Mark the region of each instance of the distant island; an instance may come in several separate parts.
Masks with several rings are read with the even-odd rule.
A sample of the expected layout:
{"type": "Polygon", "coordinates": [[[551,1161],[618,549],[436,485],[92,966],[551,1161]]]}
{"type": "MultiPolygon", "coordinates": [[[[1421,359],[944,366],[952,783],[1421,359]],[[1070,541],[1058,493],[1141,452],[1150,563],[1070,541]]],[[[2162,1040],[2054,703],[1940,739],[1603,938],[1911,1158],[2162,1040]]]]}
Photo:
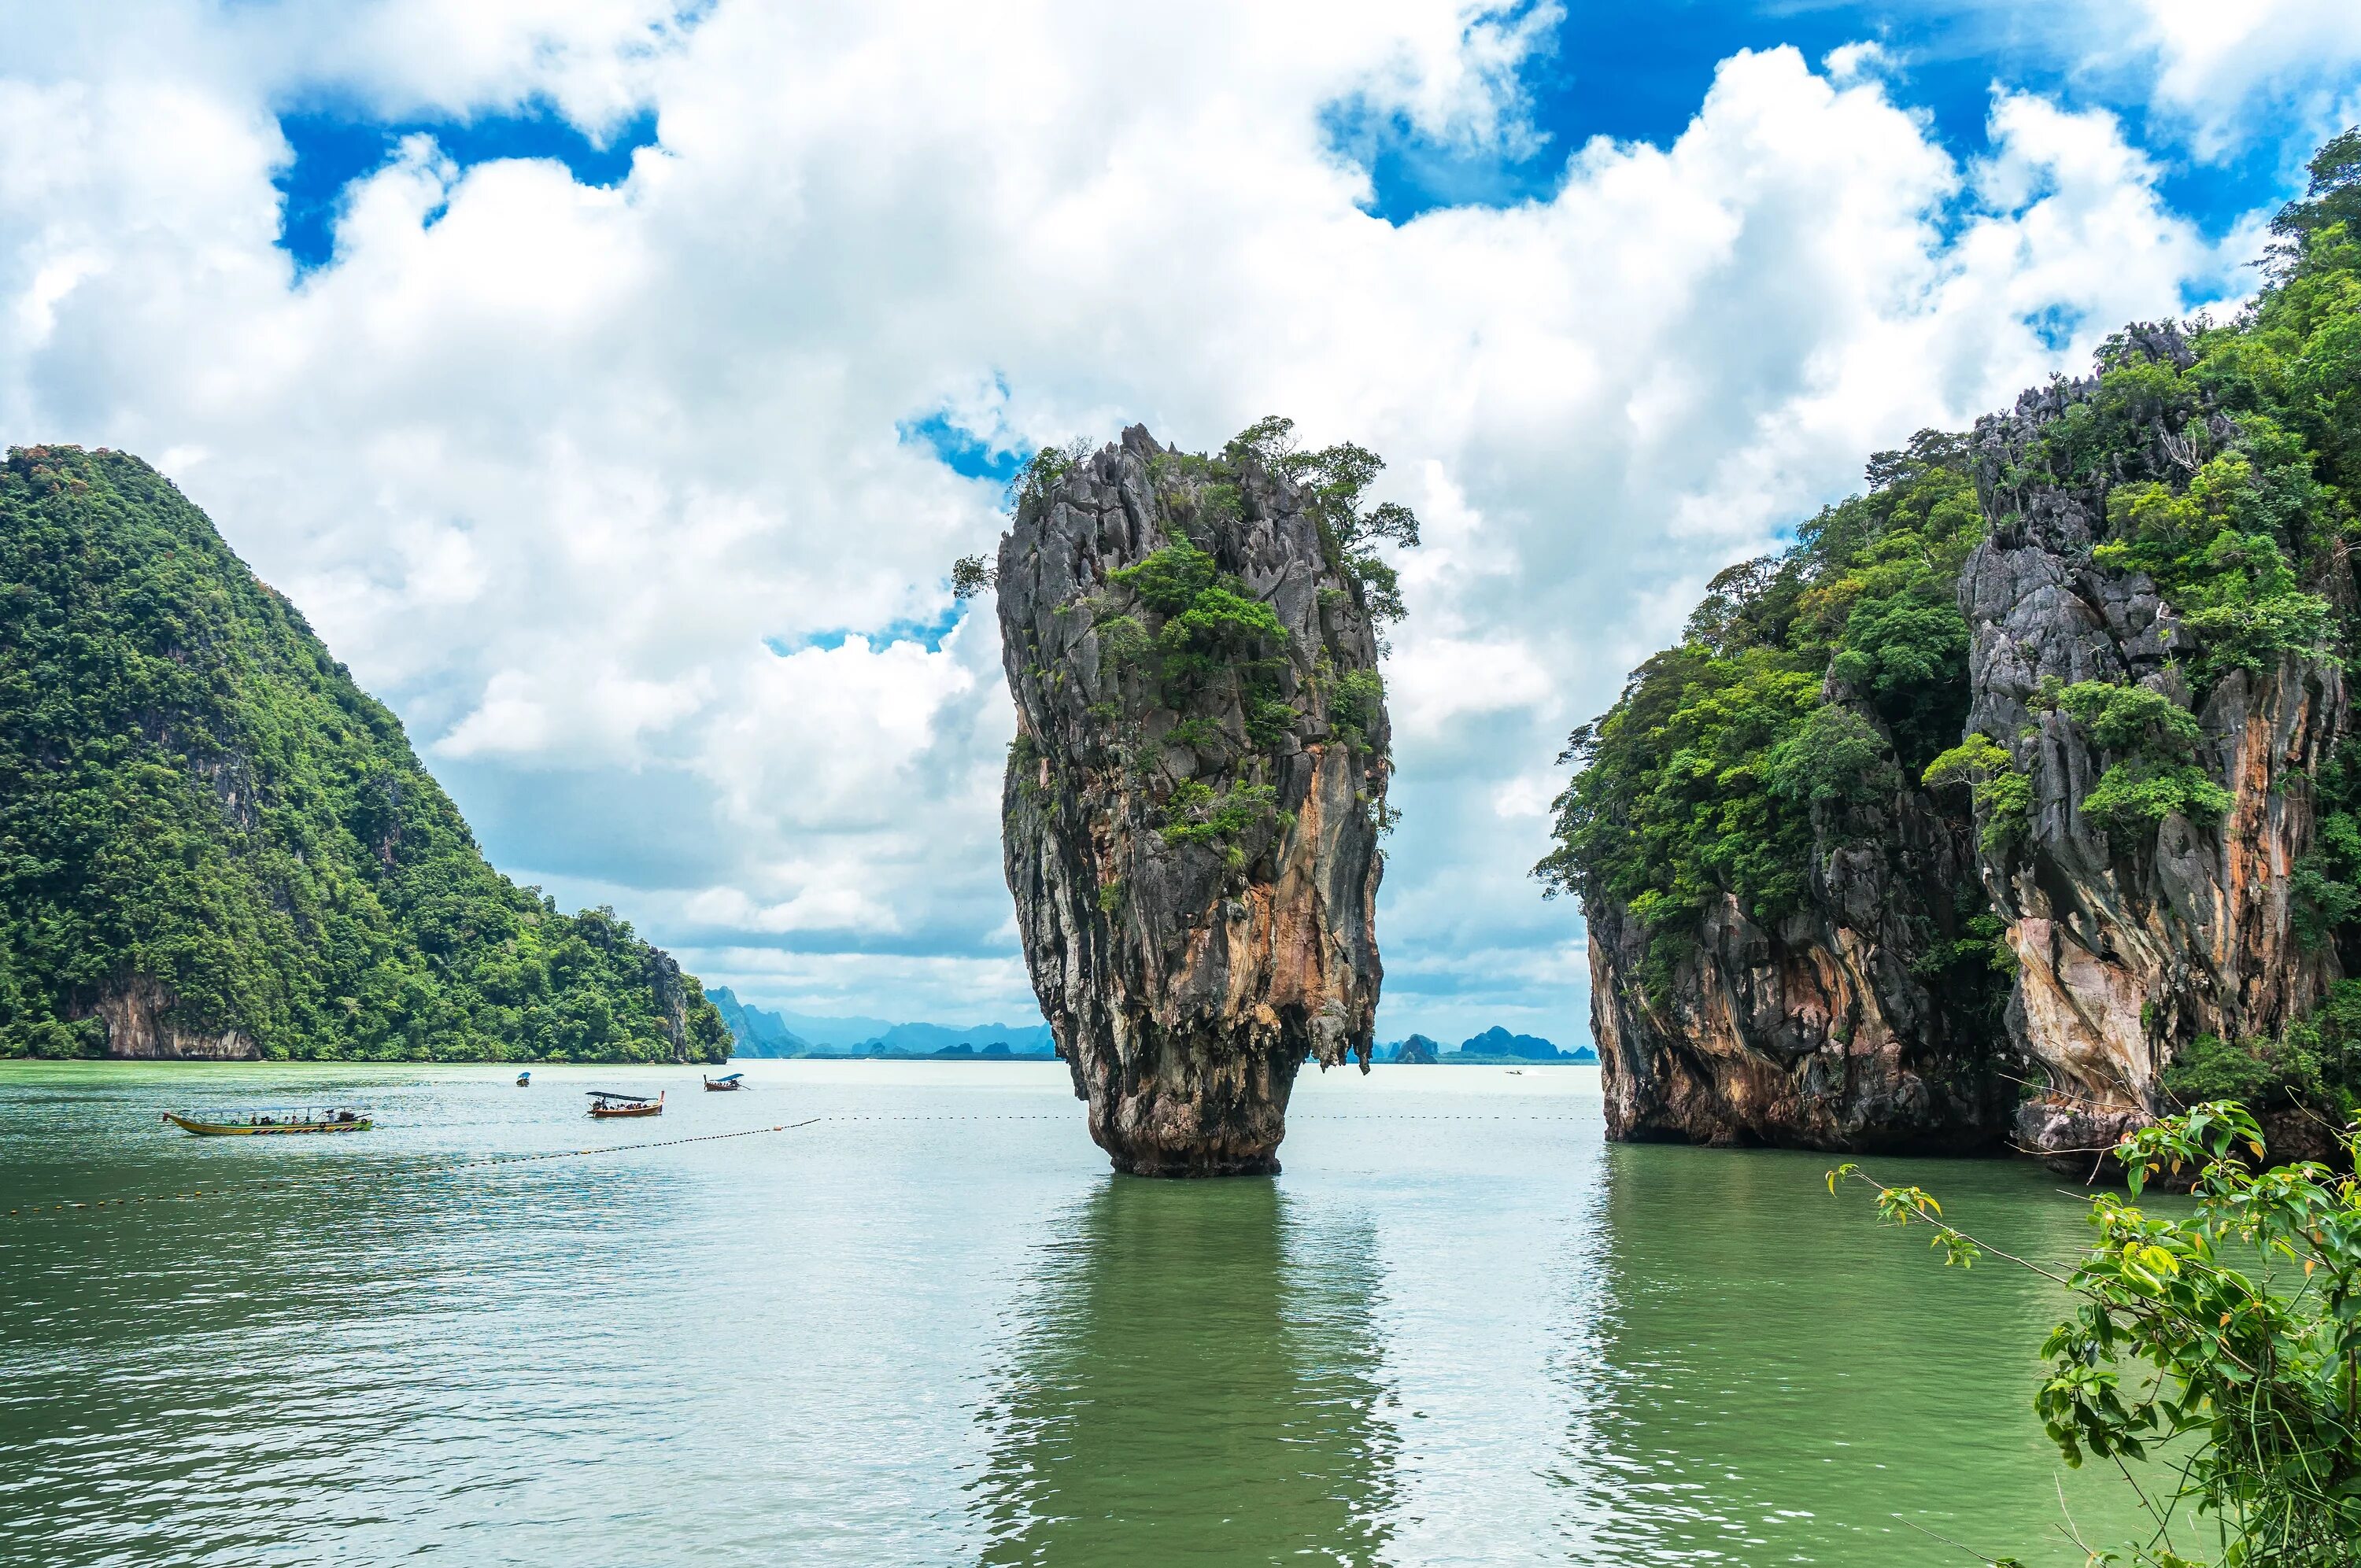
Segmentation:
{"type": "Polygon", "coordinates": [[[1596,1065],[1599,1059],[1597,1050],[1586,1044],[1566,1051],[1545,1038],[1514,1033],[1497,1025],[1465,1040],[1458,1047],[1447,1049],[1431,1037],[1415,1033],[1396,1043],[1378,1047],[1376,1060],[1399,1065],[1596,1065]]]}

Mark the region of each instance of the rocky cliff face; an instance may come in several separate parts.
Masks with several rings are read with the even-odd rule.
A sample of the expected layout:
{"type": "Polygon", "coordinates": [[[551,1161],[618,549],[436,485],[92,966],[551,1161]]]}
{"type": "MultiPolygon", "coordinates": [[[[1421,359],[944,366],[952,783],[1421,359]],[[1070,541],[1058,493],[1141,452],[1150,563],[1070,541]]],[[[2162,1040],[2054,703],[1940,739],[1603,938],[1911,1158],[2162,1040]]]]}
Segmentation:
{"type": "MultiPolygon", "coordinates": [[[[2109,534],[2106,497],[2116,485],[2150,481],[2185,488],[2200,466],[2186,433],[2158,419],[2141,425],[2106,469],[2079,486],[2025,479],[2046,432],[2092,400],[2098,383],[2085,380],[2026,392],[2011,412],[1981,421],[1975,436],[1980,491],[1993,528],[1960,576],[1960,603],[1972,632],[1971,730],[2002,737],[2031,787],[2025,833],[2003,852],[1985,855],[1981,874],[2020,968],[2007,1027],[2048,1089],[2020,1107],[2015,1142],[2075,1169],[2164,1106],[2158,1076],[2180,1050],[2201,1035],[2233,1040],[2274,1034],[2304,1014],[2339,975],[2334,948],[2308,948],[2294,938],[2290,872],[2314,841],[2313,793],[2308,786],[2349,718],[2342,667],[2335,659],[2280,655],[2262,670],[2230,669],[2194,707],[2202,735],[2192,761],[2231,796],[2219,822],[2176,813],[2136,830],[2094,821],[2084,806],[2113,757],[2042,691],[2087,680],[2149,689],[2188,707],[2195,640],[2147,576],[2099,565],[2092,553],[2109,534]]],[[[2128,356],[2184,368],[2192,356],[2177,332],[2147,328],[2129,334],[2128,356]]],[[[2215,444],[2233,438],[2235,427],[2218,413],[2210,421],[2215,444]]]]}
{"type": "Polygon", "coordinates": [[[2361,472],[2361,251],[2345,222],[2361,171],[2360,134],[2337,137],[2312,162],[2307,193],[2278,214],[2257,297],[2230,323],[2130,326],[2105,340],[2088,379],[2054,378],[1963,436],[1928,431],[1867,464],[1868,490],[1799,523],[1792,547],[1717,576],[1677,643],[1641,663],[1610,711],[1571,736],[1554,850],[1536,869],[1551,889],[1577,893],[1590,922],[1595,1015],[1617,1135],[1935,1148],[2007,1139],[2075,1175],[2102,1175],[2122,1135],[2186,1102],[2234,1098],[2257,1112],[2275,1158],[2334,1157],[2332,1131],[2361,1110],[2361,766],[2345,676],[2361,647],[2361,595],[2349,557],[2361,472]]]}
{"type": "Polygon", "coordinates": [[[1938,960],[1961,942],[1979,905],[1955,896],[1975,882],[1973,827],[1918,788],[1896,787],[1883,799],[1815,812],[1809,884],[1801,909],[1765,927],[1727,894],[1709,909],[1667,978],[1651,984],[1647,930],[1619,900],[1587,896],[1593,1036],[1599,1052],[1609,1135],[1617,1139],[1790,1146],[1853,1151],[1904,1149],[1962,1152],[1997,1143],[2017,1096],[1992,1049],[1992,985],[1971,957],[1965,970],[1938,960]]]}
{"type": "MultiPolygon", "coordinates": [[[[2310,1089],[2268,1061],[2345,977],[2361,839],[2319,861],[2324,811],[2353,839],[2348,768],[2331,760],[2352,721],[2336,643],[2359,602],[2334,506],[2281,426],[2221,400],[2179,331],[2134,327],[2111,343],[2098,377],[2037,389],[1960,438],[1929,440],[1959,485],[1925,524],[1859,499],[1824,515],[1779,567],[1739,574],[1742,594],[1702,609],[1685,646],[1643,667],[1614,712],[1576,736],[1591,766],[1561,803],[1563,854],[1542,869],[1583,894],[1610,1130],[1616,1136],[1852,1148],[1965,1149],[2007,1142],[2082,1176],[2103,1168],[2105,1149],[2173,1103],[2163,1076],[2197,1046],[2263,1066],[2244,1074],[2279,1154],[2318,1156],[2327,1145],[2290,1096],[2335,1094],[2341,1046],[2317,1041],[2310,1089]],[[1966,519],[1948,556],[1931,525],[1946,504],[1966,519]],[[1826,672],[1808,708],[1788,685],[1817,665],[1826,672]],[[1797,835],[1795,805],[1810,789],[1809,834],[1797,835]],[[1958,612],[1925,599],[1939,583],[1958,612]]],[[[1871,476],[1908,472],[1901,454],[1885,454],[1871,476]]]]}
{"type": "Polygon", "coordinates": [[[1166,451],[1137,426],[1026,495],[997,560],[1005,671],[1020,713],[1004,791],[1005,868],[1033,984],[1098,1141],[1120,1170],[1161,1176],[1275,1171],[1289,1091],[1301,1061],[1367,1063],[1381,973],[1373,927],[1390,739],[1376,669],[1378,650],[1361,585],[1340,568],[1306,498],[1246,455],[1225,464],[1166,451]]]}
{"type": "Polygon", "coordinates": [[[210,1032],[189,1029],[180,1020],[179,998],[170,989],[147,977],[136,975],[103,990],[90,1004],[89,1015],[104,1026],[104,1054],[113,1058],[192,1059],[251,1059],[262,1055],[256,1042],[236,1028],[210,1032]]]}

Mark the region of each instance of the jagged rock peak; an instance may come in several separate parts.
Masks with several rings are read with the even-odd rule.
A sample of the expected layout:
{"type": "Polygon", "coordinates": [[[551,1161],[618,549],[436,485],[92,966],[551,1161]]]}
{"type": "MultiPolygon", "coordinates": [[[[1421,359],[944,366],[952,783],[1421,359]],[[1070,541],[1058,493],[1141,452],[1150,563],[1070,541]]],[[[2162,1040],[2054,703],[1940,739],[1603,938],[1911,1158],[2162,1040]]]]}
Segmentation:
{"type": "Polygon", "coordinates": [[[1301,1061],[1367,1063],[1381,975],[1374,927],[1390,743],[1367,591],[1319,499],[1240,442],[1212,457],[1168,450],[1136,425],[1098,452],[1044,453],[1023,481],[1013,529],[1001,543],[996,573],[1006,675],[1020,713],[1004,787],[1005,862],[1031,978],[1098,1142],[1120,1170],[1164,1176],[1274,1172],[1290,1089],[1301,1061]]]}

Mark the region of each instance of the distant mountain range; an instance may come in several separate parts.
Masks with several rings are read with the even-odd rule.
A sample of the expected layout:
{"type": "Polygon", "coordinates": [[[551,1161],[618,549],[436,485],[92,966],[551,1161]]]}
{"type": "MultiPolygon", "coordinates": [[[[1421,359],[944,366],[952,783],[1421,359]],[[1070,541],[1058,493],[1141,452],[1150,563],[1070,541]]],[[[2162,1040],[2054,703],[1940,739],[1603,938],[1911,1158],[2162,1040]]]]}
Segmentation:
{"type": "Polygon", "coordinates": [[[958,1027],[929,1023],[895,1023],[876,1017],[818,1015],[768,1009],[741,1002],[726,985],[708,992],[736,1041],[736,1056],[751,1058],[923,1058],[1016,1060],[1054,1060],[1054,1041],[1048,1024],[1017,1026],[994,1023],[958,1027]]]}
{"type": "Polygon", "coordinates": [[[1497,1025],[1465,1040],[1457,1048],[1448,1049],[1422,1034],[1414,1034],[1399,1042],[1378,1047],[1376,1060],[1408,1065],[1428,1064],[1491,1065],[1532,1062],[1561,1064],[1595,1064],[1599,1059],[1594,1047],[1585,1044],[1568,1051],[1542,1037],[1513,1033],[1497,1025]]]}
{"type": "MultiPolygon", "coordinates": [[[[928,1023],[894,1023],[872,1016],[806,1014],[742,1003],[726,985],[707,992],[736,1041],[735,1055],[741,1058],[824,1058],[861,1059],[1055,1060],[1054,1038],[1047,1023],[1019,1027],[994,1023],[957,1027],[928,1023]]],[[[1594,1064],[1599,1058],[1587,1044],[1565,1051],[1549,1040],[1494,1026],[1449,1049],[1421,1033],[1376,1048],[1376,1061],[1403,1064],[1510,1065],[1523,1063],[1594,1064]]]]}

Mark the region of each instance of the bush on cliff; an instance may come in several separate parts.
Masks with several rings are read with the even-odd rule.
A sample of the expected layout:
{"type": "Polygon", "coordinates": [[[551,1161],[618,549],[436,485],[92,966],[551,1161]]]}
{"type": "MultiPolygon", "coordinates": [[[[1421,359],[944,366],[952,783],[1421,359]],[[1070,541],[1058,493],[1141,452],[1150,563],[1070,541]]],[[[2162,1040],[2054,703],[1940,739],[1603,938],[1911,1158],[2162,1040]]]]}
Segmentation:
{"type": "Polygon", "coordinates": [[[2155,482],[2121,485],[2109,493],[2108,515],[2116,537],[2095,547],[2092,557],[2102,565],[2147,572],[2200,641],[2200,675],[2209,683],[2235,668],[2258,674],[2277,666],[2281,655],[2316,656],[2327,652],[2332,609],[2324,597],[2300,589],[2288,548],[2304,543],[2314,513],[2325,510],[2325,489],[2313,481],[2304,451],[2265,415],[2252,415],[2241,435],[2248,449],[2224,451],[2205,463],[2182,494],[2155,482]],[[2257,453],[2266,454],[2272,466],[2257,472],[2257,453]]]}
{"type": "Polygon", "coordinates": [[[1961,743],[1939,755],[1924,772],[1921,782],[1931,790],[1965,785],[1971,790],[1971,806],[1982,825],[1980,841],[1985,853],[1996,858],[2004,854],[2027,830],[2032,792],[2029,778],[2015,767],[2008,751],[1982,733],[1970,733],[1961,743]]]}
{"type": "Polygon", "coordinates": [[[2152,827],[2174,814],[2203,826],[2218,822],[2234,805],[2234,796],[2192,760],[2203,735],[2195,717],[2162,693],[2147,687],[2086,680],[2037,695],[2033,706],[2053,706],[2079,724],[2102,753],[2114,759],[2080,804],[2082,814],[2104,828],[2128,830],[2152,827]]]}
{"type": "Polygon", "coordinates": [[[459,812],[415,758],[394,715],[360,690],[287,600],[255,579],[193,506],[154,469],[126,455],[55,447],[12,450],[0,472],[0,1054],[90,1054],[105,1047],[104,1029],[86,1015],[102,996],[148,981],[176,998],[168,1021],[194,1035],[237,1031],[269,1057],[659,1058],[726,1057],[729,1033],[701,991],[607,908],[569,916],[487,865],[459,812]],[[686,1036],[675,1046],[666,1011],[685,1008],[686,1036]]]}
{"type": "Polygon", "coordinates": [[[2338,981],[2307,1017],[2291,1023],[2278,1036],[2231,1042],[2211,1036],[2201,1036],[2160,1075],[2163,1086],[2177,1102],[2187,1104],[2213,1100],[2235,1100],[2262,1111],[2292,1111],[2335,1118],[2332,1125],[2350,1123],[2361,1111],[2361,981],[2338,981]]]}
{"type": "Polygon", "coordinates": [[[1400,620],[1405,614],[1396,570],[1376,550],[1380,540],[1406,548],[1419,543],[1419,521],[1411,509],[1396,501],[1365,505],[1366,492],[1387,465],[1374,451],[1348,442],[1306,452],[1295,446],[1292,420],[1267,415],[1226,444],[1218,466],[1234,467],[1250,456],[1275,476],[1287,480],[1310,500],[1330,565],[1361,587],[1370,614],[1380,620],[1400,620]]]}
{"type": "Polygon", "coordinates": [[[2337,746],[2312,780],[2316,823],[2313,847],[2295,867],[2290,881],[2292,918],[2301,942],[2313,950],[2335,944],[2347,973],[2361,969],[2361,743],[2348,738],[2337,746]]]}

